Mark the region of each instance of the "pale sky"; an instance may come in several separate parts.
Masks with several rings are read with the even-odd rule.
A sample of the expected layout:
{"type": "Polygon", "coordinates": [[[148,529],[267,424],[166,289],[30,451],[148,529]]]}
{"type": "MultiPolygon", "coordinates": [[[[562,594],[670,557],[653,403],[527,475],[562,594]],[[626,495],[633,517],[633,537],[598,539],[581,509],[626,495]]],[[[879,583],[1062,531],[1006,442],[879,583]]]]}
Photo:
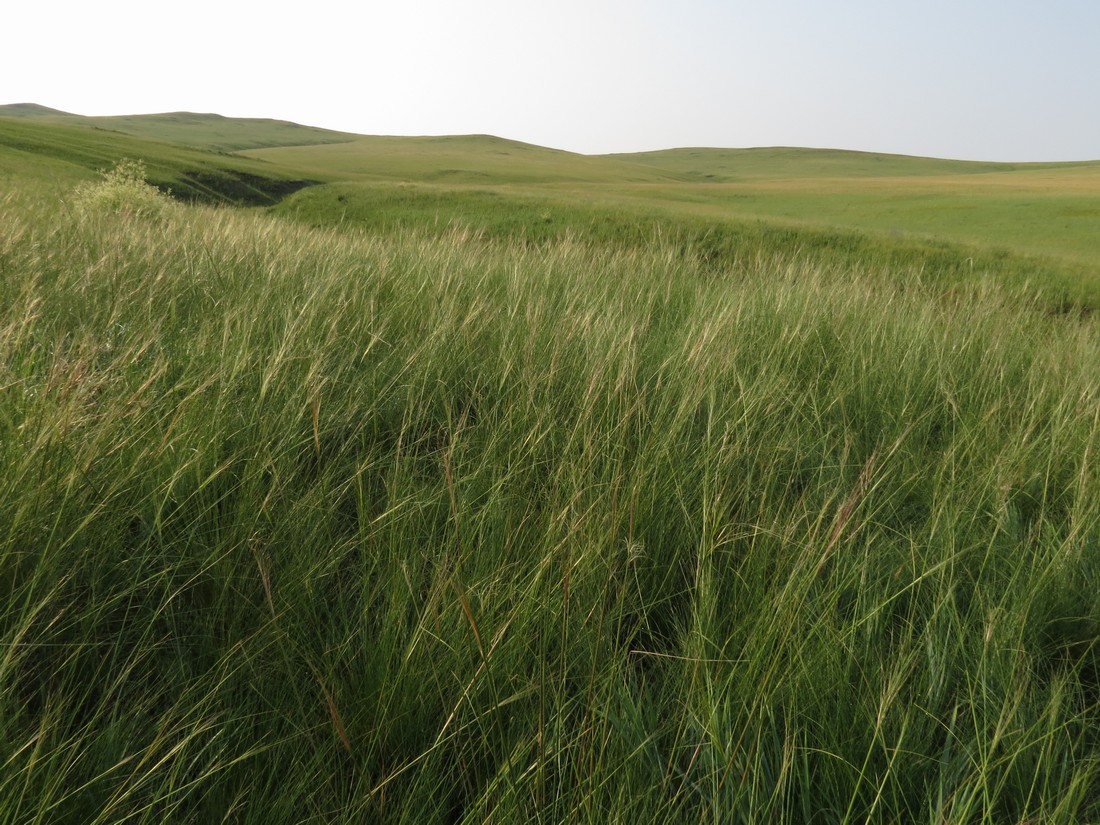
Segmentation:
{"type": "Polygon", "coordinates": [[[1100,159],[1100,0],[819,0],[543,0],[406,0],[402,2],[317,0],[290,5],[271,0],[190,0],[186,3],[139,0],[27,0],[5,4],[0,59],[0,103],[32,102],[90,116],[187,110],[245,117],[270,117],[365,134],[490,134],[583,153],[634,151],[685,146],[803,146],[857,149],[954,158],[1022,161],[1100,159]]]}

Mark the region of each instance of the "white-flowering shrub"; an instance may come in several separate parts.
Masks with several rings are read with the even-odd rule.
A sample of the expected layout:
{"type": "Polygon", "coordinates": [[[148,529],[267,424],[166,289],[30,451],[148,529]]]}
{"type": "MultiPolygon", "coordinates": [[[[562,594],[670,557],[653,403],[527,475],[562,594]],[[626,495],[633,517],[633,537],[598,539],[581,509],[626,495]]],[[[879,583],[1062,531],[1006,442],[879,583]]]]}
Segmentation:
{"type": "Polygon", "coordinates": [[[103,180],[79,184],[74,193],[74,205],[81,214],[114,213],[157,215],[172,207],[172,202],[168,195],[146,181],[145,165],[143,161],[124,158],[111,170],[103,172],[103,180]]]}

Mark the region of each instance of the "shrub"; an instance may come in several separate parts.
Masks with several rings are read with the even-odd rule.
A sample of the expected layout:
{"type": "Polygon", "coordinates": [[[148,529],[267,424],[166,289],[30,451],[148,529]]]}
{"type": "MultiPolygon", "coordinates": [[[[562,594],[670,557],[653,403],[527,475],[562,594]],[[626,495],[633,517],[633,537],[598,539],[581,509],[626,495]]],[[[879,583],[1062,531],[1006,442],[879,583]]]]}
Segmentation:
{"type": "Polygon", "coordinates": [[[95,182],[86,182],[78,186],[74,194],[74,204],[81,214],[103,213],[157,215],[162,213],[172,205],[168,195],[146,181],[145,165],[143,161],[123,157],[111,170],[102,172],[103,179],[95,182]]]}

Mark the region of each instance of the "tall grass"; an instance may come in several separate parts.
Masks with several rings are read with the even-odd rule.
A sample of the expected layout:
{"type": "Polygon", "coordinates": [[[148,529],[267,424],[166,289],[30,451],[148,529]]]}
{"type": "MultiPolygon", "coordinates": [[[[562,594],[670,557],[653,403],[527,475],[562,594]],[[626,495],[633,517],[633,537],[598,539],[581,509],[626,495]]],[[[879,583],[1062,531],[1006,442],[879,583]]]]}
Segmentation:
{"type": "Polygon", "coordinates": [[[989,283],[946,290],[915,272],[885,272],[762,250],[722,269],[659,246],[624,250],[564,240],[539,248],[430,233],[349,234],[308,229],[257,216],[193,208],[87,214],[11,194],[0,209],[0,822],[1074,822],[1100,818],[1100,473],[1099,332],[1090,317],[1054,317],[989,283]]]}

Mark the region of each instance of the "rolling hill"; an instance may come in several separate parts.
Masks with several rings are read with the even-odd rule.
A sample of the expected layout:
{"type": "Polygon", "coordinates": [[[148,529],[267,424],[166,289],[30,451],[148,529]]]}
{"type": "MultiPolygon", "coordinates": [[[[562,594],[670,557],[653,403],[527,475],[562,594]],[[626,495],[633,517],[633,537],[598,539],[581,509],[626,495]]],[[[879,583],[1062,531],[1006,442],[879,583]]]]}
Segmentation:
{"type": "Polygon", "coordinates": [[[385,214],[405,215],[401,220],[437,223],[451,214],[480,225],[554,220],[554,215],[575,214],[578,206],[622,215],[641,213],[727,224],[759,221],[793,230],[863,232],[887,245],[898,240],[963,245],[961,256],[1025,254],[1100,284],[1100,162],[1014,164],[965,161],[838,150],[775,147],[748,149],[686,148],[637,153],[589,156],[486,135],[404,137],[352,135],[278,120],[228,118],[213,114],[179,113],[89,118],[34,104],[0,106],[0,145],[24,154],[14,161],[0,156],[0,173],[27,175],[33,167],[56,178],[67,168],[85,176],[124,155],[145,159],[153,181],[186,197],[270,206],[311,183],[325,184],[286,202],[280,209],[313,222],[386,221],[385,214]],[[38,167],[27,166],[26,152],[36,156],[38,167]]]}
{"type": "Polygon", "coordinates": [[[291,145],[314,145],[352,140],[354,135],[275,119],[233,118],[211,113],[176,112],[154,114],[98,117],[77,115],[34,104],[25,103],[0,106],[0,117],[32,118],[41,122],[78,126],[90,126],[153,140],[159,140],[212,151],[229,152],[255,148],[291,145]]]}
{"type": "Polygon", "coordinates": [[[665,183],[689,181],[691,176],[645,164],[611,157],[589,156],[530,144],[489,135],[403,137],[381,136],[360,136],[351,141],[321,146],[288,146],[259,149],[242,153],[250,157],[310,170],[316,175],[363,181],[397,180],[449,184],[568,184],[665,183]]]}
{"type": "Polygon", "coordinates": [[[609,154],[602,157],[649,166],[697,180],[720,183],[771,180],[801,180],[815,178],[867,179],[924,176],[967,175],[1042,170],[1058,171],[1100,166],[1098,162],[1070,163],[1005,163],[957,160],[846,150],[784,147],[762,147],[742,149],[705,148],[681,148],[639,153],[609,154]]]}
{"type": "Polygon", "coordinates": [[[287,195],[315,182],[288,168],[280,168],[258,160],[142,138],[88,126],[51,122],[43,117],[0,118],[0,183],[7,179],[32,179],[64,187],[74,180],[90,178],[124,158],[140,159],[145,162],[150,183],[169,190],[179,199],[252,205],[271,205],[287,195]]]}

